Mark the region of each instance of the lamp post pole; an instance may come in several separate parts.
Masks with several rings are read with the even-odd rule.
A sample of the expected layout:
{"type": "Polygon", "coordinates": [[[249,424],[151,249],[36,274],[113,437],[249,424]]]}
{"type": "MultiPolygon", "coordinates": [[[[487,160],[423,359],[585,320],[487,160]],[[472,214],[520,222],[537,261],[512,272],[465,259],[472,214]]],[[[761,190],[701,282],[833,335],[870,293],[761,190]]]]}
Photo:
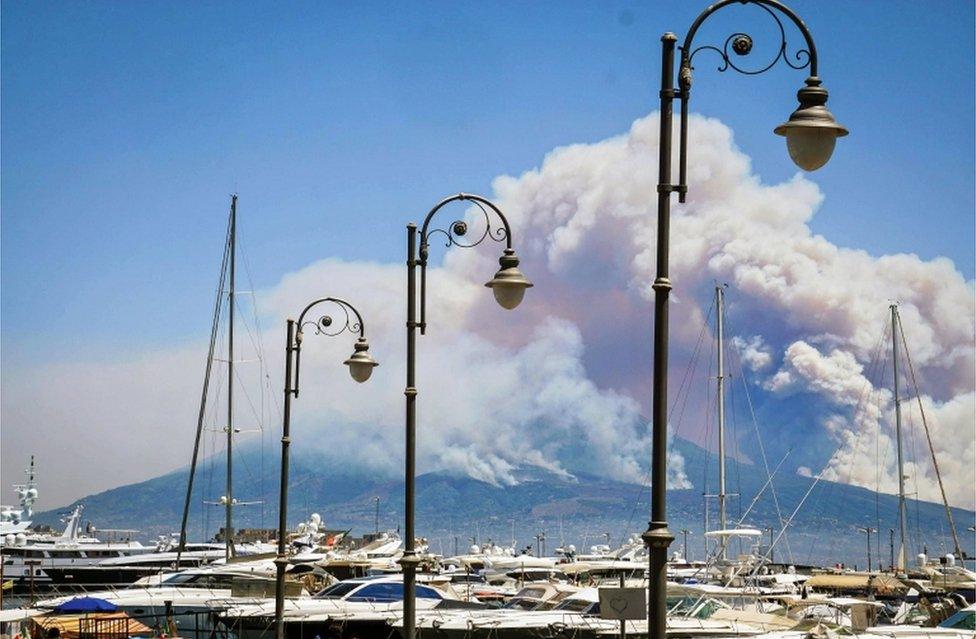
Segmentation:
{"type": "Polygon", "coordinates": [[[496,301],[506,309],[514,309],[521,301],[526,289],[532,286],[518,268],[519,261],[513,248],[510,227],[506,217],[494,203],[478,195],[459,193],[442,200],[428,213],[419,231],[419,249],[417,226],[410,222],[407,226],[407,334],[405,442],[405,526],[404,553],[399,561],[403,574],[403,635],[404,639],[415,639],[416,589],[416,570],[420,560],[415,549],[416,412],[417,391],[416,382],[416,333],[426,334],[426,272],[430,236],[441,233],[448,245],[468,248],[476,246],[487,239],[505,243],[506,247],[499,261],[500,268],[486,286],[492,289],[496,301]],[[469,239],[467,221],[455,220],[445,229],[429,227],[432,219],[443,207],[454,202],[470,202],[483,214],[484,232],[469,239]],[[417,267],[420,267],[419,316],[418,320],[417,267]],[[492,213],[501,223],[500,227],[492,227],[492,213]]]}
{"type": "Polygon", "coordinates": [[[858,530],[866,534],[867,546],[867,567],[869,574],[872,570],[871,543],[871,534],[877,532],[877,530],[873,528],[869,527],[859,527],[858,530]]]}
{"type": "Polygon", "coordinates": [[[648,639],[666,639],[666,567],[668,547],[674,539],[666,521],[668,352],[668,304],[672,283],[669,277],[669,230],[671,194],[677,192],[680,202],[685,202],[687,191],[687,124],[694,54],[706,50],[719,54],[723,63],[719,71],[731,69],[744,74],[755,75],[764,72],[781,60],[794,69],[810,68],[810,75],[798,93],[799,106],[790,116],[787,122],[775,128],[775,133],[786,137],[789,154],[795,163],[804,170],[814,170],[826,163],[833,151],[837,137],[847,135],[847,129],[839,125],[825,106],[828,95],[818,76],[817,52],[810,32],[793,11],[776,0],[720,0],[704,10],[692,24],[681,47],[678,88],[674,82],[676,35],[668,31],[662,37],[662,67],[660,99],[659,180],[658,184],[656,276],[654,282],[654,339],[652,399],[651,520],[642,537],[648,548],[648,639]],[[708,45],[692,48],[692,41],[701,24],[716,11],[733,4],[758,7],[770,15],[779,27],[782,41],[775,58],[764,67],[752,70],[740,67],[729,55],[744,56],[752,51],[752,38],[745,33],[734,33],[727,38],[722,48],[708,45]],[[786,36],[779,15],[788,17],[804,36],[806,48],[796,52],[796,64],[787,55],[786,36]],[[673,106],[675,98],[680,99],[679,172],[677,183],[671,181],[673,106]]]}
{"type": "Polygon", "coordinates": [[[284,639],[284,629],[283,612],[284,608],[285,572],[288,564],[287,549],[287,509],[289,464],[291,400],[298,397],[301,347],[304,326],[312,326],[315,333],[331,337],[347,332],[359,334],[353,354],[344,362],[354,380],[361,383],[366,381],[378,364],[368,353],[368,343],[365,337],[365,325],[359,312],[350,303],[338,298],[328,297],[315,300],[304,308],[297,321],[292,319],[286,320],[285,374],[281,453],[277,555],[274,561],[276,568],[275,601],[275,639],[284,639]],[[345,321],[336,323],[332,316],[325,314],[315,320],[305,321],[306,314],[314,307],[323,303],[334,303],[343,313],[345,321]]]}

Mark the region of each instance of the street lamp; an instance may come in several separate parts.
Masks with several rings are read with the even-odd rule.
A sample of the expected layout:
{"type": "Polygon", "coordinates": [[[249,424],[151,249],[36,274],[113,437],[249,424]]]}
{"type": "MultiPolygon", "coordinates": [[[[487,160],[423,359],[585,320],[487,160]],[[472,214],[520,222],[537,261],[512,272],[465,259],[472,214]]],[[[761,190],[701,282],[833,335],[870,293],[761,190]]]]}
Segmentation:
{"type": "Polygon", "coordinates": [[[867,569],[869,573],[872,571],[871,542],[871,534],[877,532],[877,529],[869,527],[858,527],[857,530],[866,534],[867,546],[867,569]]]}
{"type": "Polygon", "coordinates": [[[486,286],[491,289],[497,302],[505,309],[514,309],[522,300],[526,289],[533,285],[518,269],[519,261],[512,246],[510,226],[506,218],[498,207],[486,198],[476,195],[461,193],[443,199],[430,210],[421,226],[418,250],[416,224],[407,224],[408,255],[407,260],[407,335],[406,404],[405,509],[405,546],[403,556],[399,561],[403,572],[404,593],[403,608],[404,639],[415,639],[415,586],[416,568],[420,561],[415,549],[415,507],[416,407],[417,390],[415,380],[416,356],[416,331],[426,334],[426,272],[431,236],[442,234],[447,246],[467,248],[477,246],[487,239],[506,244],[499,262],[500,268],[486,286]],[[471,234],[468,223],[462,220],[455,220],[446,228],[431,228],[430,224],[434,216],[444,207],[452,202],[470,202],[480,210],[484,220],[484,231],[471,234]],[[420,319],[417,321],[417,284],[416,269],[420,266],[420,319]],[[492,227],[492,212],[501,223],[501,227],[492,227]]]}
{"type": "Polygon", "coordinates": [[[348,367],[351,378],[360,383],[367,381],[378,364],[369,354],[369,346],[365,336],[365,326],[359,311],[348,302],[339,298],[327,297],[313,301],[303,309],[297,321],[292,319],[286,320],[285,376],[280,481],[278,543],[276,560],[275,615],[276,639],[284,639],[284,624],[283,619],[285,570],[288,564],[286,540],[287,530],[287,506],[289,459],[291,398],[299,396],[299,381],[301,346],[305,327],[311,327],[315,334],[333,337],[347,332],[358,335],[352,355],[343,362],[348,367]],[[342,312],[342,317],[337,315],[338,321],[326,313],[314,320],[306,320],[306,316],[312,308],[325,303],[335,304],[342,312]]]}
{"type": "Polygon", "coordinates": [[[703,11],[692,24],[681,48],[678,88],[674,87],[674,65],[677,36],[669,32],[662,36],[662,73],[660,97],[660,125],[656,276],[653,286],[655,293],[652,422],[652,510],[648,530],[641,536],[648,547],[649,565],[648,629],[649,639],[666,639],[666,567],[668,547],[674,539],[666,524],[667,437],[668,299],[672,284],[669,278],[669,230],[671,194],[677,192],[681,203],[686,199],[688,105],[692,81],[693,59],[698,52],[708,50],[718,54],[722,61],[719,71],[731,69],[747,75],[761,74],[780,61],[797,70],[809,67],[810,75],[798,93],[799,108],[773,132],[786,137],[789,152],[795,163],[804,170],[813,170],[828,162],[837,138],[847,134],[847,130],[838,124],[826,108],[827,90],[820,85],[816,47],[808,29],[792,10],[775,0],[720,0],[703,11]],[[753,41],[746,33],[732,33],[721,48],[709,45],[693,48],[692,43],[697,30],[706,19],[720,9],[733,4],[754,5],[770,15],[778,26],[781,41],[776,57],[762,68],[754,69],[742,68],[729,55],[744,56],[751,52],[753,41]],[[673,108],[675,98],[680,99],[679,181],[673,185],[671,176],[673,108]],[[794,63],[787,54],[786,36],[780,14],[795,24],[805,39],[806,47],[794,53],[794,63]]]}

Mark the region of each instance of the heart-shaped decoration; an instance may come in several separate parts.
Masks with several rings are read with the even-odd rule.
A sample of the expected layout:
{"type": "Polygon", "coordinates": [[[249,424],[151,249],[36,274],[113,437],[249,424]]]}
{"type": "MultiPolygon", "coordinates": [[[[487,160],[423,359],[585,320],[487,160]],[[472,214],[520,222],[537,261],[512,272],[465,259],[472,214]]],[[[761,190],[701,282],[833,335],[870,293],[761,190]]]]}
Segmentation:
{"type": "Polygon", "coordinates": [[[623,613],[628,607],[628,601],[623,598],[612,598],[609,603],[611,608],[619,615],[623,613]]]}

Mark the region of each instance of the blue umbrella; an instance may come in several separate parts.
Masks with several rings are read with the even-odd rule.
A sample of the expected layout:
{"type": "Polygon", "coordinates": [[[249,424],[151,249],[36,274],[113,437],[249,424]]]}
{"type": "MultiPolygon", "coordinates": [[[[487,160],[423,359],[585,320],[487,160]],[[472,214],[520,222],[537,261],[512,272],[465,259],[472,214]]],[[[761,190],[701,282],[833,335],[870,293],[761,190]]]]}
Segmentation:
{"type": "Polygon", "coordinates": [[[67,614],[76,613],[105,612],[113,612],[118,610],[117,606],[103,599],[91,597],[79,597],[68,601],[54,608],[54,612],[67,614]]]}

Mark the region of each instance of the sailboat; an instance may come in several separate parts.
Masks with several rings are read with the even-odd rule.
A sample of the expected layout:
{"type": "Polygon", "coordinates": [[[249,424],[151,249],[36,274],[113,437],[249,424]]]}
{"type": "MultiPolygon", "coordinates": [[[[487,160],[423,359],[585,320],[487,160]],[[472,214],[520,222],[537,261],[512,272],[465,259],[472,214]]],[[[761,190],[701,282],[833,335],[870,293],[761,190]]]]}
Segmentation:
{"type": "Polygon", "coordinates": [[[235,426],[234,401],[234,389],[238,383],[235,368],[235,312],[237,246],[237,195],[232,195],[231,203],[208,354],[196,436],[179,538],[175,540],[167,536],[160,537],[153,552],[146,552],[133,556],[111,556],[92,565],[69,567],[58,572],[57,579],[62,582],[88,585],[108,585],[129,584],[149,576],[157,576],[169,570],[198,567],[221,559],[225,561],[238,554],[245,555],[271,551],[271,546],[260,544],[234,544],[233,511],[235,507],[255,504],[260,502],[239,500],[233,496],[233,452],[234,436],[242,430],[235,426]],[[208,403],[208,393],[214,368],[219,324],[226,299],[227,314],[227,402],[226,423],[219,429],[226,437],[226,481],[225,494],[203,503],[216,505],[224,508],[225,524],[222,543],[188,543],[186,534],[191,497],[208,403]]]}
{"type": "MultiPolygon", "coordinates": [[[[227,356],[226,423],[219,429],[225,436],[226,481],[224,494],[213,500],[204,500],[204,504],[220,506],[224,509],[225,524],[221,532],[224,560],[228,561],[235,556],[240,548],[234,543],[234,507],[253,505],[263,502],[240,500],[234,496],[233,473],[233,461],[234,439],[242,430],[235,425],[234,392],[236,382],[235,363],[235,338],[237,247],[237,210],[238,196],[234,194],[231,199],[226,238],[211,328],[210,344],[206,365],[195,439],[177,549],[176,568],[180,567],[187,544],[187,528],[200,449],[201,440],[205,425],[210,387],[214,366],[220,324],[221,312],[226,292],[227,325],[227,356]]],[[[267,550],[249,545],[244,554],[267,550]]]]}
{"type": "Polygon", "coordinates": [[[956,565],[956,561],[968,558],[960,543],[951,508],[948,501],[920,395],[897,304],[891,304],[889,308],[891,321],[891,343],[898,482],[898,511],[899,543],[893,569],[900,575],[921,576],[928,579],[935,586],[964,594],[969,601],[976,600],[976,572],[956,565]],[[905,357],[923,425],[934,471],[937,479],[955,552],[930,563],[925,553],[919,553],[917,566],[911,567],[908,560],[907,505],[902,405],[905,400],[901,396],[899,369],[902,348],[905,357]]]}
{"type": "MultiPolygon", "coordinates": [[[[716,401],[718,440],[718,493],[705,496],[717,498],[719,514],[719,529],[708,530],[706,525],[705,538],[717,540],[715,563],[722,570],[729,572],[728,548],[730,541],[735,538],[756,538],[762,536],[762,531],[754,528],[729,527],[727,508],[728,493],[726,484],[725,381],[725,359],[724,286],[716,285],[715,290],[716,329],[717,346],[716,351],[716,401]]],[[[708,511],[706,504],[705,512],[706,518],[708,511]]]]}

